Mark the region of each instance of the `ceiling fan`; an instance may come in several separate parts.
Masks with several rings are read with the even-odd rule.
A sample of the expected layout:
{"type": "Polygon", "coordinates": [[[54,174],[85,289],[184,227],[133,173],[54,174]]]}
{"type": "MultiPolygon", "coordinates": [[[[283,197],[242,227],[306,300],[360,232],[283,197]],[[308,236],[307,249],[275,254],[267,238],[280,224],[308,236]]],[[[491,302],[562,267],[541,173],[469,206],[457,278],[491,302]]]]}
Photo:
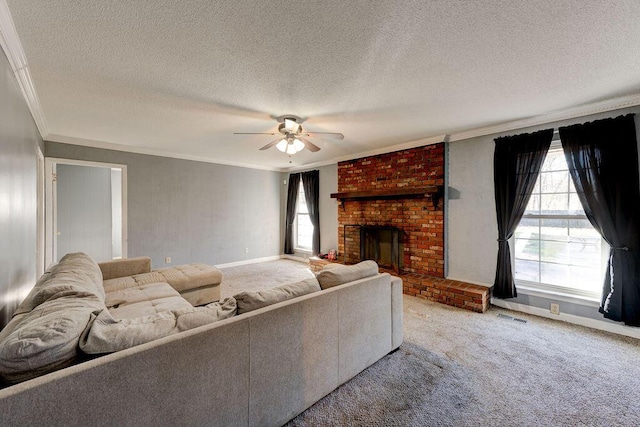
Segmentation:
{"type": "Polygon", "coordinates": [[[340,140],[344,139],[344,135],[340,133],[330,132],[310,132],[304,131],[301,125],[303,119],[293,115],[283,115],[275,118],[279,123],[277,132],[239,132],[233,133],[239,135],[255,134],[274,135],[279,135],[277,139],[260,148],[260,150],[265,150],[270,148],[275,145],[277,149],[287,154],[294,154],[306,148],[312,152],[316,152],[321,149],[306,138],[320,137],[331,138],[340,140]]]}

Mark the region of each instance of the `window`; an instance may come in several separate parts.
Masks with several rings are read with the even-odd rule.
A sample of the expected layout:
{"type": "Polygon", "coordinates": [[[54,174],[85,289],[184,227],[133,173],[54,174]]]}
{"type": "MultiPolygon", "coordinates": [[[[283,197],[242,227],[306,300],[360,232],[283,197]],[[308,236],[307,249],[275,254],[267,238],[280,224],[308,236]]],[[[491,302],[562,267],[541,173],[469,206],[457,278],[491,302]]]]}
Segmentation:
{"type": "Polygon", "coordinates": [[[601,295],[609,247],[589,222],[580,203],[567,166],[563,151],[559,143],[554,143],[547,154],[527,208],[514,236],[515,277],[518,283],[538,289],[565,293],[597,300],[601,295]]]}
{"type": "Polygon", "coordinates": [[[313,230],[313,226],[309,217],[307,205],[303,185],[300,181],[298,196],[296,214],[296,249],[310,251],[312,250],[313,230]]]}

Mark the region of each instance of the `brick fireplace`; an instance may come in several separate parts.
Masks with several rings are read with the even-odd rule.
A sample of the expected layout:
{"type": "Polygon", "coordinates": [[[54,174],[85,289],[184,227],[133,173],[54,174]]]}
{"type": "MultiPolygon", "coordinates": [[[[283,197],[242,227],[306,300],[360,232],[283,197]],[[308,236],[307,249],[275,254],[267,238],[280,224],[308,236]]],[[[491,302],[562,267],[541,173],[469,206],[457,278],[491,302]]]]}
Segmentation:
{"type": "MultiPolygon", "coordinates": [[[[339,262],[358,263],[364,254],[370,260],[379,257],[384,250],[377,241],[378,248],[372,251],[367,249],[371,242],[360,242],[366,234],[362,232],[362,228],[398,229],[397,240],[400,259],[397,263],[399,267],[385,268],[380,261],[381,271],[388,271],[401,277],[403,281],[403,292],[410,295],[478,312],[486,312],[489,302],[489,288],[444,278],[444,202],[443,198],[444,178],[444,144],[441,143],[342,162],[338,163],[338,192],[331,195],[339,200],[338,213],[338,242],[339,262]],[[376,254],[372,259],[371,251],[376,254]]],[[[310,262],[312,270],[317,271],[331,261],[314,259],[310,262]]]]}
{"type": "Polygon", "coordinates": [[[444,204],[441,194],[444,183],[444,144],[431,145],[338,163],[338,192],[344,194],[358,194],[362,197],[342,198],[338,208],[338,250],[347,264],[360,261],[360,226],[394,227],[400,229],[401,263],[403,272],[421,274],[444,278],[444,204]]]}

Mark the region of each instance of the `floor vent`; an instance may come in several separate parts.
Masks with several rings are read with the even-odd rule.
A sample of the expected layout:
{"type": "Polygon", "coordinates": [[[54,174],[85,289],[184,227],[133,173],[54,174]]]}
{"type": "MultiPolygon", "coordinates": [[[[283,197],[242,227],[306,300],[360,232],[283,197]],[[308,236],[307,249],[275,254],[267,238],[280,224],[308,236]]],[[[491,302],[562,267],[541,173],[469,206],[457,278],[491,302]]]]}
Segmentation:
{"type": "Polygon", "coordinates": [[[522,319],[518,318],[513,318],[515,317],[509,316],[498,312],[497,317],[502,318],[508,320],[513,320],[522,323],[527,323],[527,320],[522,319]]]}

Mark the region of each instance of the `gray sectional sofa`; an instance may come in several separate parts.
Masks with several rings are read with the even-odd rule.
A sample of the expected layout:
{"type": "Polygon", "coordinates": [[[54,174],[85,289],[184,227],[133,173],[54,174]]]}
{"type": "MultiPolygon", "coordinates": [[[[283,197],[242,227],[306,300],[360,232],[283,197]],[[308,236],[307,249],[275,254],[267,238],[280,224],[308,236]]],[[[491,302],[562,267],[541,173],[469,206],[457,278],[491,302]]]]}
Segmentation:
{"type": "MultiPolygon", "coordinates": [[[[4,425],[182,425],[275,426],[283,424],[400,345],[402,341],[402,284],[400,279],[386,274],[371,273],[371,268],[338,266],[322,272],[315,279],[261,293],[245,293],[213,305],[161,311],[147,315],[153,324],[159,316],[165,324],[167,315],[172,318],[173,330],[161,338],[155,338],[119,351],[86,360],[22,382],[0,390],[0,408],[4,425]],[[179,321],[184,315],[186,328],[178,328],[179,321]]],[[[112,320],[105,323],[107,330],[113,332],[112,324],[118,325],[116,335],[128,329],[111,312],[115,307],[104,309],[109,303],[109,292],[105,292],[103,308],[91,311],[94,328],[97,317],[106,312],[112,320]]],[[[100,282],[89,274],[85,279],[92,283],[87,291],[91,306],[100,306],[100,282]]],[[[156,296],[160,295],[157,289],[145,290],[144,284],[136,284],[143,289],[132,293],[139,299],[146,292],[156,296]]],[[[35,305],[29,313],[48,303],[74,297],[64,294],[35,305]]],[[[77,342],[82,343],[91,328],[87,327],[77,342]]],[[[135,321],[133,331],[139,330],[146,323],[135,321]]],[[[8,336],[3,329],[0,341],[8,336]]],[[[111,278],[108,267],[103,274],[111,278]]]]}

